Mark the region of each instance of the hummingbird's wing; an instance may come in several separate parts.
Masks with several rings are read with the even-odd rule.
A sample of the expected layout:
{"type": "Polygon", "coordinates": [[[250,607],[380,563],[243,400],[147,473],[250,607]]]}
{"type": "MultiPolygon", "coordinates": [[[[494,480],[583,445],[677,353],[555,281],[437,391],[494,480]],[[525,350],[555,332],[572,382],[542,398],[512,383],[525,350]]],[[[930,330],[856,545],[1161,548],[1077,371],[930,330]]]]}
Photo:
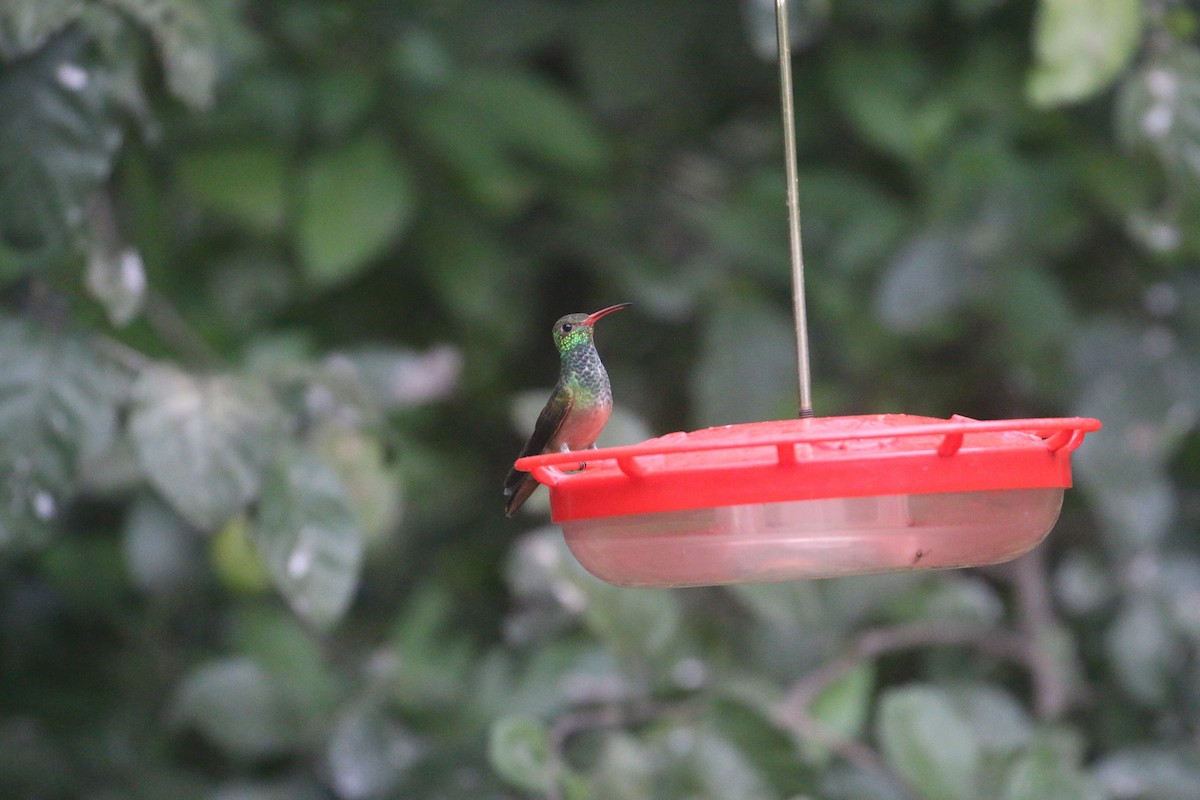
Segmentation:
{"type": "MultiPolygon", "coordinates": [[[[539,416],[533,431],[518,458],[545,453],[551,445],[571,410],[574,400],[574,393],[560,382],[555,388],[539,416]]],[[[528,473],[513,468],[509,472],[504,484],[504,492],[506,499],[506,514],[511,517],[538,486],[538,482],[528,473]]]]}

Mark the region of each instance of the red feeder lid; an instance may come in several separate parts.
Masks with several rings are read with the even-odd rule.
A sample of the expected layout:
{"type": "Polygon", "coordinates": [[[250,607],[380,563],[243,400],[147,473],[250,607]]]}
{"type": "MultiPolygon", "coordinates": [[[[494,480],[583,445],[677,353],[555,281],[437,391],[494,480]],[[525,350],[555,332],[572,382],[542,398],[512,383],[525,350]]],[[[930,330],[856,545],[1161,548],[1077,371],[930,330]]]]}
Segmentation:
{"type": "Polygon", "coordinates": [[[725,506],[834,498],[1071,486],[1070,455],[1086,434],[1102,427],[1098,419],[1074,418],[979,421],[956,415],[949,420],[896,414],[796,419],[724,426],[687,433],[675,432],[635,445],[525,457],[515,464],[549,487],[554,522],[603,517],[725,506]]]}

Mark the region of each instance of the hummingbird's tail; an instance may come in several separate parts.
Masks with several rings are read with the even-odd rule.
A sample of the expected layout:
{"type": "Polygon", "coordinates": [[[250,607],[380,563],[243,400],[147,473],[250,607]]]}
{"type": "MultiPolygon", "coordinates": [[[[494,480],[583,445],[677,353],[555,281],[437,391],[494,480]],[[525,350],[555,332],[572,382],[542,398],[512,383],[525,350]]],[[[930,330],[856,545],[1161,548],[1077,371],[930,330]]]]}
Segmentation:
{"type": "Polygon", "coordinates": [[[506,498],[505,511],[507,517],[512,517],[540,484],[530,473],[512,469],[506,479],[504,493],[506,498]]]}

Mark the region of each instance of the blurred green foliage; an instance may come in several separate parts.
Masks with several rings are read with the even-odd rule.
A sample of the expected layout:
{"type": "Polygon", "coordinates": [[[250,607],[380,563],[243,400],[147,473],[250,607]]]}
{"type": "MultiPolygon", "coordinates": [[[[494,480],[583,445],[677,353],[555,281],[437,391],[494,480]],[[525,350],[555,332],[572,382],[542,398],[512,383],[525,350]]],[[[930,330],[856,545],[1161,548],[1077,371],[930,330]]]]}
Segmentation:
{"type": "Polygon", "coordinates": [[[805,246],[819,414],[889,411],[988,418],[1083,413],[1106,423],[1076,454],[1076,484],[1055,534],[1036,554],[999,569],[667,592],[618,589],[591,578],[572,560],[557,532],[503,519],[499,483],[556,370],[546,329],[561,314],[630,299],[636,306],[601,335],[619,406],[605,441],[793,413],[790,295],[771,4],[762,0],[0,0],[0,794],[7,798],[658,798],[880,800],[1180,800],[1200,797],[1200,272],[1200,15],[1183,0],[793,0],[792,7],[805,246]]]}

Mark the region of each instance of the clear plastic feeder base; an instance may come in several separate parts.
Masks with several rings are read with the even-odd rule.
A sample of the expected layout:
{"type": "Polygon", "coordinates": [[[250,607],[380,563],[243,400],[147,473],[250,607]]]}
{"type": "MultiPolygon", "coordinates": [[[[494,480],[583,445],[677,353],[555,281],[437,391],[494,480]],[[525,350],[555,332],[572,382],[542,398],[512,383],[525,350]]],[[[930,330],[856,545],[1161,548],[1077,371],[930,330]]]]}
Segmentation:
{"type": "Polygon", "coordinates": [[[587,570],[605,581],[629,587],[672,587],[821,578],[901,570],[950,568],[1001,563],[1031,550],[1045,538],[1058,517],[1064,493],[1062,488],[1029,489],[825,499],[696,509],[576,520],[561,523],[570,550],[587,570]]]}
{"type": "Polygon", "coordinates": [[[956,416],[948,420],[904,415],[864,415],[753,423],[670,434],[635,445],[572,453],[555,453],[523,458],[516,463],[549,487],[553,519],[563,527],[568,546],[586,569],[614,585],[667,587],[805,579],[895,571],[988,565],[1015,558],[1041,543],[1058,518],[1065,488],[1071,485],[1070,454],[1100,422],[1084,418],[981,421],[956,416]]]}

